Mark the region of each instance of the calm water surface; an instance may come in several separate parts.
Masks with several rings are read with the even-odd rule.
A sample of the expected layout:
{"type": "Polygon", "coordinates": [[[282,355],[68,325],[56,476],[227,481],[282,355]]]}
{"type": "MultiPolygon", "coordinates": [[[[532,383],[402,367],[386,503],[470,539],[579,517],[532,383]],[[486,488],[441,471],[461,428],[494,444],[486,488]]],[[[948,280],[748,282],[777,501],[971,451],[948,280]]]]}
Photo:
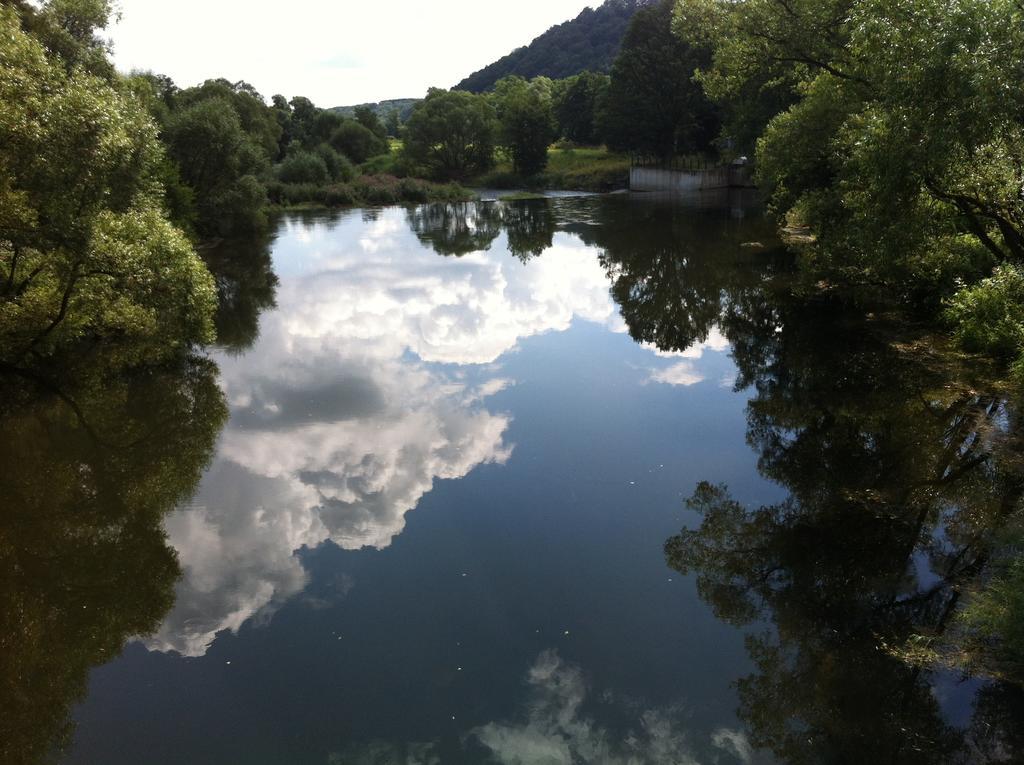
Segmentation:
{"type": "Polygon", "coordinates": [[[910,667],[878,647],[926,627],[941,630],[955,604],[956,578],[973,554],[970,532],[949,518],[986,513],[1007,499],[992,470],[972,478],[968,435],[956,423],[1007,422],[1006,405],[962,389],[841,315],[785,298],[790,262],[775,249],[770,226],[739,197],[683,204],[619,196],[286,216],[270,243],[208,253],[221,290],[220,347],[203,360],[82,395],[73,403],[52,395],[23,408],[6,429],[26,469],[9,496],[28,498],[2,538],[19,571],[5,607],[21,609],[2,669],[21,705],[15,720],[21,753],[59,749],[65,763],[645,763],[1010,762],[1021,738],[1018,694],[1001,686],[910,667]],[[30,512],[53,519],[43,529],[30,512]]]}

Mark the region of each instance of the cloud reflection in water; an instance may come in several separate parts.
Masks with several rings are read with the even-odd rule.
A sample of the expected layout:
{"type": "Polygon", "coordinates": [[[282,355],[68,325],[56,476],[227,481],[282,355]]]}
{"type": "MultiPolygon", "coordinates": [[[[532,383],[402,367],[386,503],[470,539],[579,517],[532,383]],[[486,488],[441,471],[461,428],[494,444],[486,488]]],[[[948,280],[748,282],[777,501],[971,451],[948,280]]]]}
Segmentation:
{"type": "Polygon", "coordinates": [[[306,587],[307,575],[294,551],[331,541],[346,549],[385,548],[403,529],[406,515],[439,479],[461,478],[481,464],[505,462],[512,451],[504,438],[511,417],[486,410],[484,401],[510,384],[495,363],[524,337],[567,328],[577,316],[621,332],[623,325],[608,294],[608,282],[593,250],[569,235],[558,235],[550,251],[525,265],[496,246],[492,252],[445,258],[428,251],[405,226],[403,210],[383,210],[374,222],[344,217],[338,225],[288,223],[275,245],[275,266],[281,275],[276,310],[261,317],[259,343],[244,356],[220,358],[222,381],[233,415],[222,436],[217,457],[191,507],[173,513],[166,525],[170,542],[178,551],[184,573],[174,608],[148,647],[201,657],[221,630],[237,631],[248,619],[269,617],[280,604],[306,587]]]}

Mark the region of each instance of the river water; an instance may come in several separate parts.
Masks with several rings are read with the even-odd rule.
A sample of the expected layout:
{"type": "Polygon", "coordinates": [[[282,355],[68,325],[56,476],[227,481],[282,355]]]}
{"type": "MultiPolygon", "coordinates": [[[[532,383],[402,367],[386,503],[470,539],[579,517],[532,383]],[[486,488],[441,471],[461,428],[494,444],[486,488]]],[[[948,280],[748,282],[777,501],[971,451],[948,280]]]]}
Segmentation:
{"type": "Polygon", "coordinates": [[[0,540],[16,574],[4,588],[9,637],[1,670],[13,700],[14,762],[42,761],[55,751],[65,763],[855,763],[1010,762],[1020,751],[1022,698],[1013,688],[906,661],[898,652],[923,634],[943,636],[954,622],[960,584],[977,575],[989,551],[978,541],[1021,495],[998,452],[1017,415],[911,338],[893,338],[883,320],[791,295],[793,265],[752,200],[722,194],[692,203],[620,196],[379,209],[283,217],[269,241],[208,252],[221,294],[220,346],[175,368],[71,395],[42,395],[25,403],[4,427],[12,511],[0,540]]]}

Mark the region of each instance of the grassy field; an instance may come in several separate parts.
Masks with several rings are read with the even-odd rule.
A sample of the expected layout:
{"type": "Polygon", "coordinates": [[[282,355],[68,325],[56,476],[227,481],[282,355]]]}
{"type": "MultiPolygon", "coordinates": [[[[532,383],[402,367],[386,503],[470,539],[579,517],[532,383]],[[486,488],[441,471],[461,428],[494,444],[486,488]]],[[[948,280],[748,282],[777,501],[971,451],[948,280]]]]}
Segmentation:
{"type": "MultiPolygon", "coordinates": [[[[548,166],[542,174],[531,178],[521,177],[512,171],[511,163],[501,159],[492,170],[477,177],[468,179],[464,185],[494,189],[566,190],[603,192],[627,187],[630,163],[629,156],[610,152],[602,147],[551,148],[549,152],[548,166]]],[[[366,175],[404,175],[405,171],[400,162],[401,141],[391,139],[391,153],[371,159],[359,167],[360,173],[366,175]]]]}

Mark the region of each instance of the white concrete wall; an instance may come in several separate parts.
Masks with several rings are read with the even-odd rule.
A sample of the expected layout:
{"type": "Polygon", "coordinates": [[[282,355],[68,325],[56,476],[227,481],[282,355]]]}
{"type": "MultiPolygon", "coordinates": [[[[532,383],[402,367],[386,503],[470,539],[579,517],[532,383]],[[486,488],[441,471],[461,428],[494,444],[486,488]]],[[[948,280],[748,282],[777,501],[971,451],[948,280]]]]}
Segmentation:
{"type": "Polygon", "coordinates": [[[748,173],[745,168],[733,168],[727,166],[705,170],[684,171],[653,168],[633,167],[630,172],[630,189],[636,191],[660,191],[683,192],[724,188],[728,188],[734,185],[749,185],[748,173]]]}

